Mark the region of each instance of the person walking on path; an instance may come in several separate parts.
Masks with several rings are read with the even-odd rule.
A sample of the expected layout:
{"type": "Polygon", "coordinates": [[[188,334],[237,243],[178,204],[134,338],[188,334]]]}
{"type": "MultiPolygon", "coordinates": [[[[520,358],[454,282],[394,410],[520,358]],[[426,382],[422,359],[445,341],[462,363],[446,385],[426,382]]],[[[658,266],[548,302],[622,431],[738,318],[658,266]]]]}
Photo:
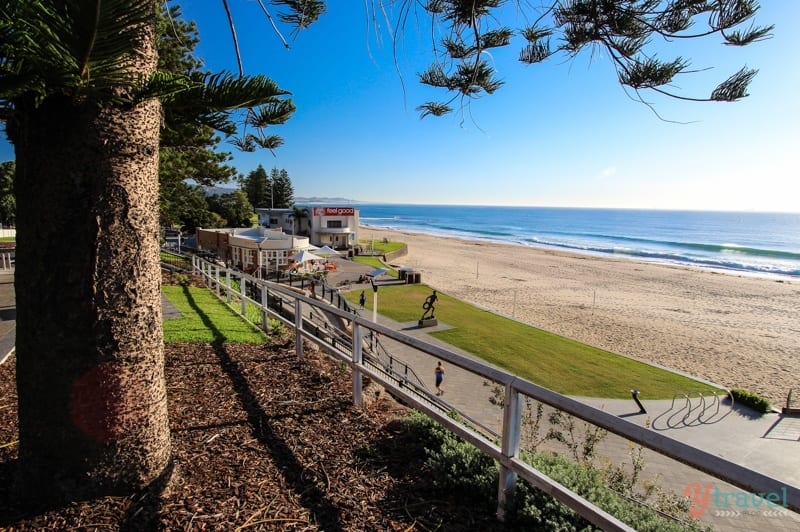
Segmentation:
{"type": "Polygon", "coordinates": [[[444,392],[441,386],[444,378],[445,370],[440,360],[435,369],[435,377],[436,395],[439,396],[443,394],[444,392]]]}
{"type": "Polygon", "coordinates": [[[362,309],[365,307],[366,299],[365,291],[362,290],[362,291],[359,298],[359,304],[362,309]]]}

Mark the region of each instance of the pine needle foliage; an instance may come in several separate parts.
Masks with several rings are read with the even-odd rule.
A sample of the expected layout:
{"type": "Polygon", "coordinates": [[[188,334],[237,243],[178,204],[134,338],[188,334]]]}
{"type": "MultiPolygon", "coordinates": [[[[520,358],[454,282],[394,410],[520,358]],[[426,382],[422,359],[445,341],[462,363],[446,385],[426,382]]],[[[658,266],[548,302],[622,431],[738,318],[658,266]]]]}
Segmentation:
{"type": "Polygon", "coordinates": [[[78,99],[96,99],[120,103],[132,100],[134,90],[143,86],[146,81],[131,73],[127,66],[140,29],[154,14],[153,5],[146,2],[132,2],[128,0],[86,0],[78,2],[59,2],[51,0],[3,0],[0,10],[0,103],[6,112],[10,111],[11,101],[24,96],[36,105],[49,96],[58,94],[78,99]]]}
{"type": "Polygon", "coordinates": [[[279,19],[286,24],[293,26],[298,30],[307,28],[312,24],[318,20],[325,10],[325,3],[321,0],[272,0],[272,4],[285,7],[288,10],[279,13],[279,19]]]}
{"type": "MultiPolygon", "coordinates": [[[[13,142],[14,122],[23,108],[36,107],[49,97],[65,97],[77,102],[90,102],[100,105],[126,105],[155,98],[160,100],[168,117],[189,116],[230,137],[244,127],[240,138],[234,138],[233,144],[247,150],[263,147],[273,149],[281,144],[280,138],[264,131],[266,127],[285,123],[295,110],[288,93],[264,75],[251,76],[200,72],[198,65],[164,64],[152,76],[146,77],[128,68],[143,26],[151,25],[156,14],[156,3],[142,0],[0,0],[0,120],[6,123],[7,130],[13,142]],[[232,113],[245,109],[239,124],[232,113]]],[[[301,29],[314,22],[324,11],[325,3],[319,0],[272,0],[283,10],[278,18],[301,29]]]]}
{"type": "MultiPolygon", "coordinates": [[[[418,74],[421,83],[445,90],[449,95],[445,102],[427,102],[418,108],[422,116],[440,116],[453,110],[452,103],[460,99],[463,105],[476,98],[494,91],[502,85],[495,69],[483,57],[490,49],[512,45],[520,37],[519,62],[531,65],[540,63],[558,54],[574,57],[587,50],[591,53],[603,52],[611,60],[621,84],[632,89],[636,99],[644,102],[638,91],[649,90],[674,98],[697,101],[735,101],[747,96],[747,86],[757,71],[744,68],[718,85],[708,96],[686,97],[675,92],[675,84],[680,76],[694,72],[690,60],[682,57],[662,59],[649,50],[650,44],[718,36],[726,45],[743,46],[770,38],[773,26],[757,26],[752,23],[760,4],[755,0],[557,0],[542,5],[501,0],[430,0],[422,7],[433,23],[434,33],[442,36],[434,49],[435,57],[430,67],[418,74]],[[507,25],[514,16],[524,22],[517,29],[507,25]]],[[[411,2],[404,0],[404,5],[411,9],[411,2]]]]}

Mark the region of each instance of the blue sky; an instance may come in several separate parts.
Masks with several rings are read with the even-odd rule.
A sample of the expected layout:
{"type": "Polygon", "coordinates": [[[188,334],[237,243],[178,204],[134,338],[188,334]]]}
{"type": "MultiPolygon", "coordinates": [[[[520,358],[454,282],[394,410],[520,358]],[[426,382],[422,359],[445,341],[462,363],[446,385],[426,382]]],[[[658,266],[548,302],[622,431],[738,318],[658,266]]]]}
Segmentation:
{"type": "MultiPolygon", "coordinates": [[[[462,204],[785,211],[800,211],[800,100],[797,96],[800,78],[796,55],[800,47],[800,2],[764,0],[756,22],[777,24],[773,39],[743,48],[724,47],[716,35],[701,42],[679,42],[660,48],[659,57],[690,57],[693,68],[713,68],[679,80],[675,89],[686,96],[705,96],[722,80],[745,65],[761,70],[749,89],[751,96],[737,103],[690,103],[646,95],[661,115],[682,124],[660,121],[649,108],[631,100],[617,83],[615,75],[603,53],[583,55],[572,61],[559,56],[542,65],[525,66],[515,61],[519,45],[492,56],[505,86],[493,95],[472,103],[469,115],[420,119],[415,107],[425,101],[445,96],[418,84],[416,76],[430,60],[430,33],[418,32],[414,21],[409,22],[396,60],[388,34],[368,19],[364,6],[373,2],[328,1],[328,11],[315,26],[290,39],[291,50],[285,50],[254,0],[231,0],[246,73],[265,73],[292,94],[298,110],[288,124],[274,129],[286,142],[274,155],[267,151],[247,155],[232,148],[236,168],[244,175],[259,165],[287,169],[297,196],[326,196],[389,203],[462,204]]],[[[209,70],[236,70],[235,54],[220,0],[182,0],[184,17],[198,22],[201,41],[197,51],[209,70]]]]}

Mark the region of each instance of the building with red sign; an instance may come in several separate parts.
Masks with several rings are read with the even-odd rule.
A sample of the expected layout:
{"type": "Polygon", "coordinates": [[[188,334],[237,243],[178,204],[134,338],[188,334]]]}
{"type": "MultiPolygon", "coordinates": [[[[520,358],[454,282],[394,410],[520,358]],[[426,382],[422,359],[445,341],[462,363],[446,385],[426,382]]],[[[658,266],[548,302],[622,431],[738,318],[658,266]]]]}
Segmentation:
{"type": "Polygon", "coordinates": [[[259,225],[273,229],[282,229],[285,233],[307,236],[312,245],[320,247],[326,245],[339,250],[354,249],[357,245],[358,240],[359,218],[359,210],[351,206],[303,206],[297,211],[293,209],[279,209],[259,208],[255,209],[259,219],[259,225]]]}

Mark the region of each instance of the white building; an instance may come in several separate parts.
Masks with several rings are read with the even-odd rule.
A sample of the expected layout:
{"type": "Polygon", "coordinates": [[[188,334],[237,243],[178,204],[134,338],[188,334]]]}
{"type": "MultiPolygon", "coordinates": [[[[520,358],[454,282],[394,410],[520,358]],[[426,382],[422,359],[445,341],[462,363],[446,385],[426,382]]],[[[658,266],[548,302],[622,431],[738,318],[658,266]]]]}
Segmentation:
{"type": "Polygon", "coordinates": [[[259,225],[273,229],[281,229],[285,232],[308,236],[311,244],[319,247],[327,245],[335,249],[352,249],[356,247],[358,241],[359,213],[354,207],[318,206],[310,207],[300,207],[304,215],[295,220],[295,209],[279,209],[259,208],[255,209],[259,219],[259,225]]]}
{"type": "Polygon", "coordinates": [[[294,266],[291,257],[301,251],[311,248],[308,237],[288,234],[279,229],[273,230],[260,226],[252,228],[245,228],[197,229],[197,241],[200,249],[213,252],[221,259],[244,272],[251,273],[259,272],[266,277],[294,266]]]}
{"type": "MultiPolygon", "coordinates": [[[[299,234],[308,233],[308,223],[301,227],[301,223],[306,219],[301,217],[297,226],[293,223],[295,222],[294,209],[288,208],[277,208],[273,209],[267,208],[256,208],[255,211],[258,216],[258,224],[263,227],[275,230],[281,230],[292,235],[296,232],[299,234]]],[[[304,212],[309,213],[308,209],[304,209],[304,212]]]]}

